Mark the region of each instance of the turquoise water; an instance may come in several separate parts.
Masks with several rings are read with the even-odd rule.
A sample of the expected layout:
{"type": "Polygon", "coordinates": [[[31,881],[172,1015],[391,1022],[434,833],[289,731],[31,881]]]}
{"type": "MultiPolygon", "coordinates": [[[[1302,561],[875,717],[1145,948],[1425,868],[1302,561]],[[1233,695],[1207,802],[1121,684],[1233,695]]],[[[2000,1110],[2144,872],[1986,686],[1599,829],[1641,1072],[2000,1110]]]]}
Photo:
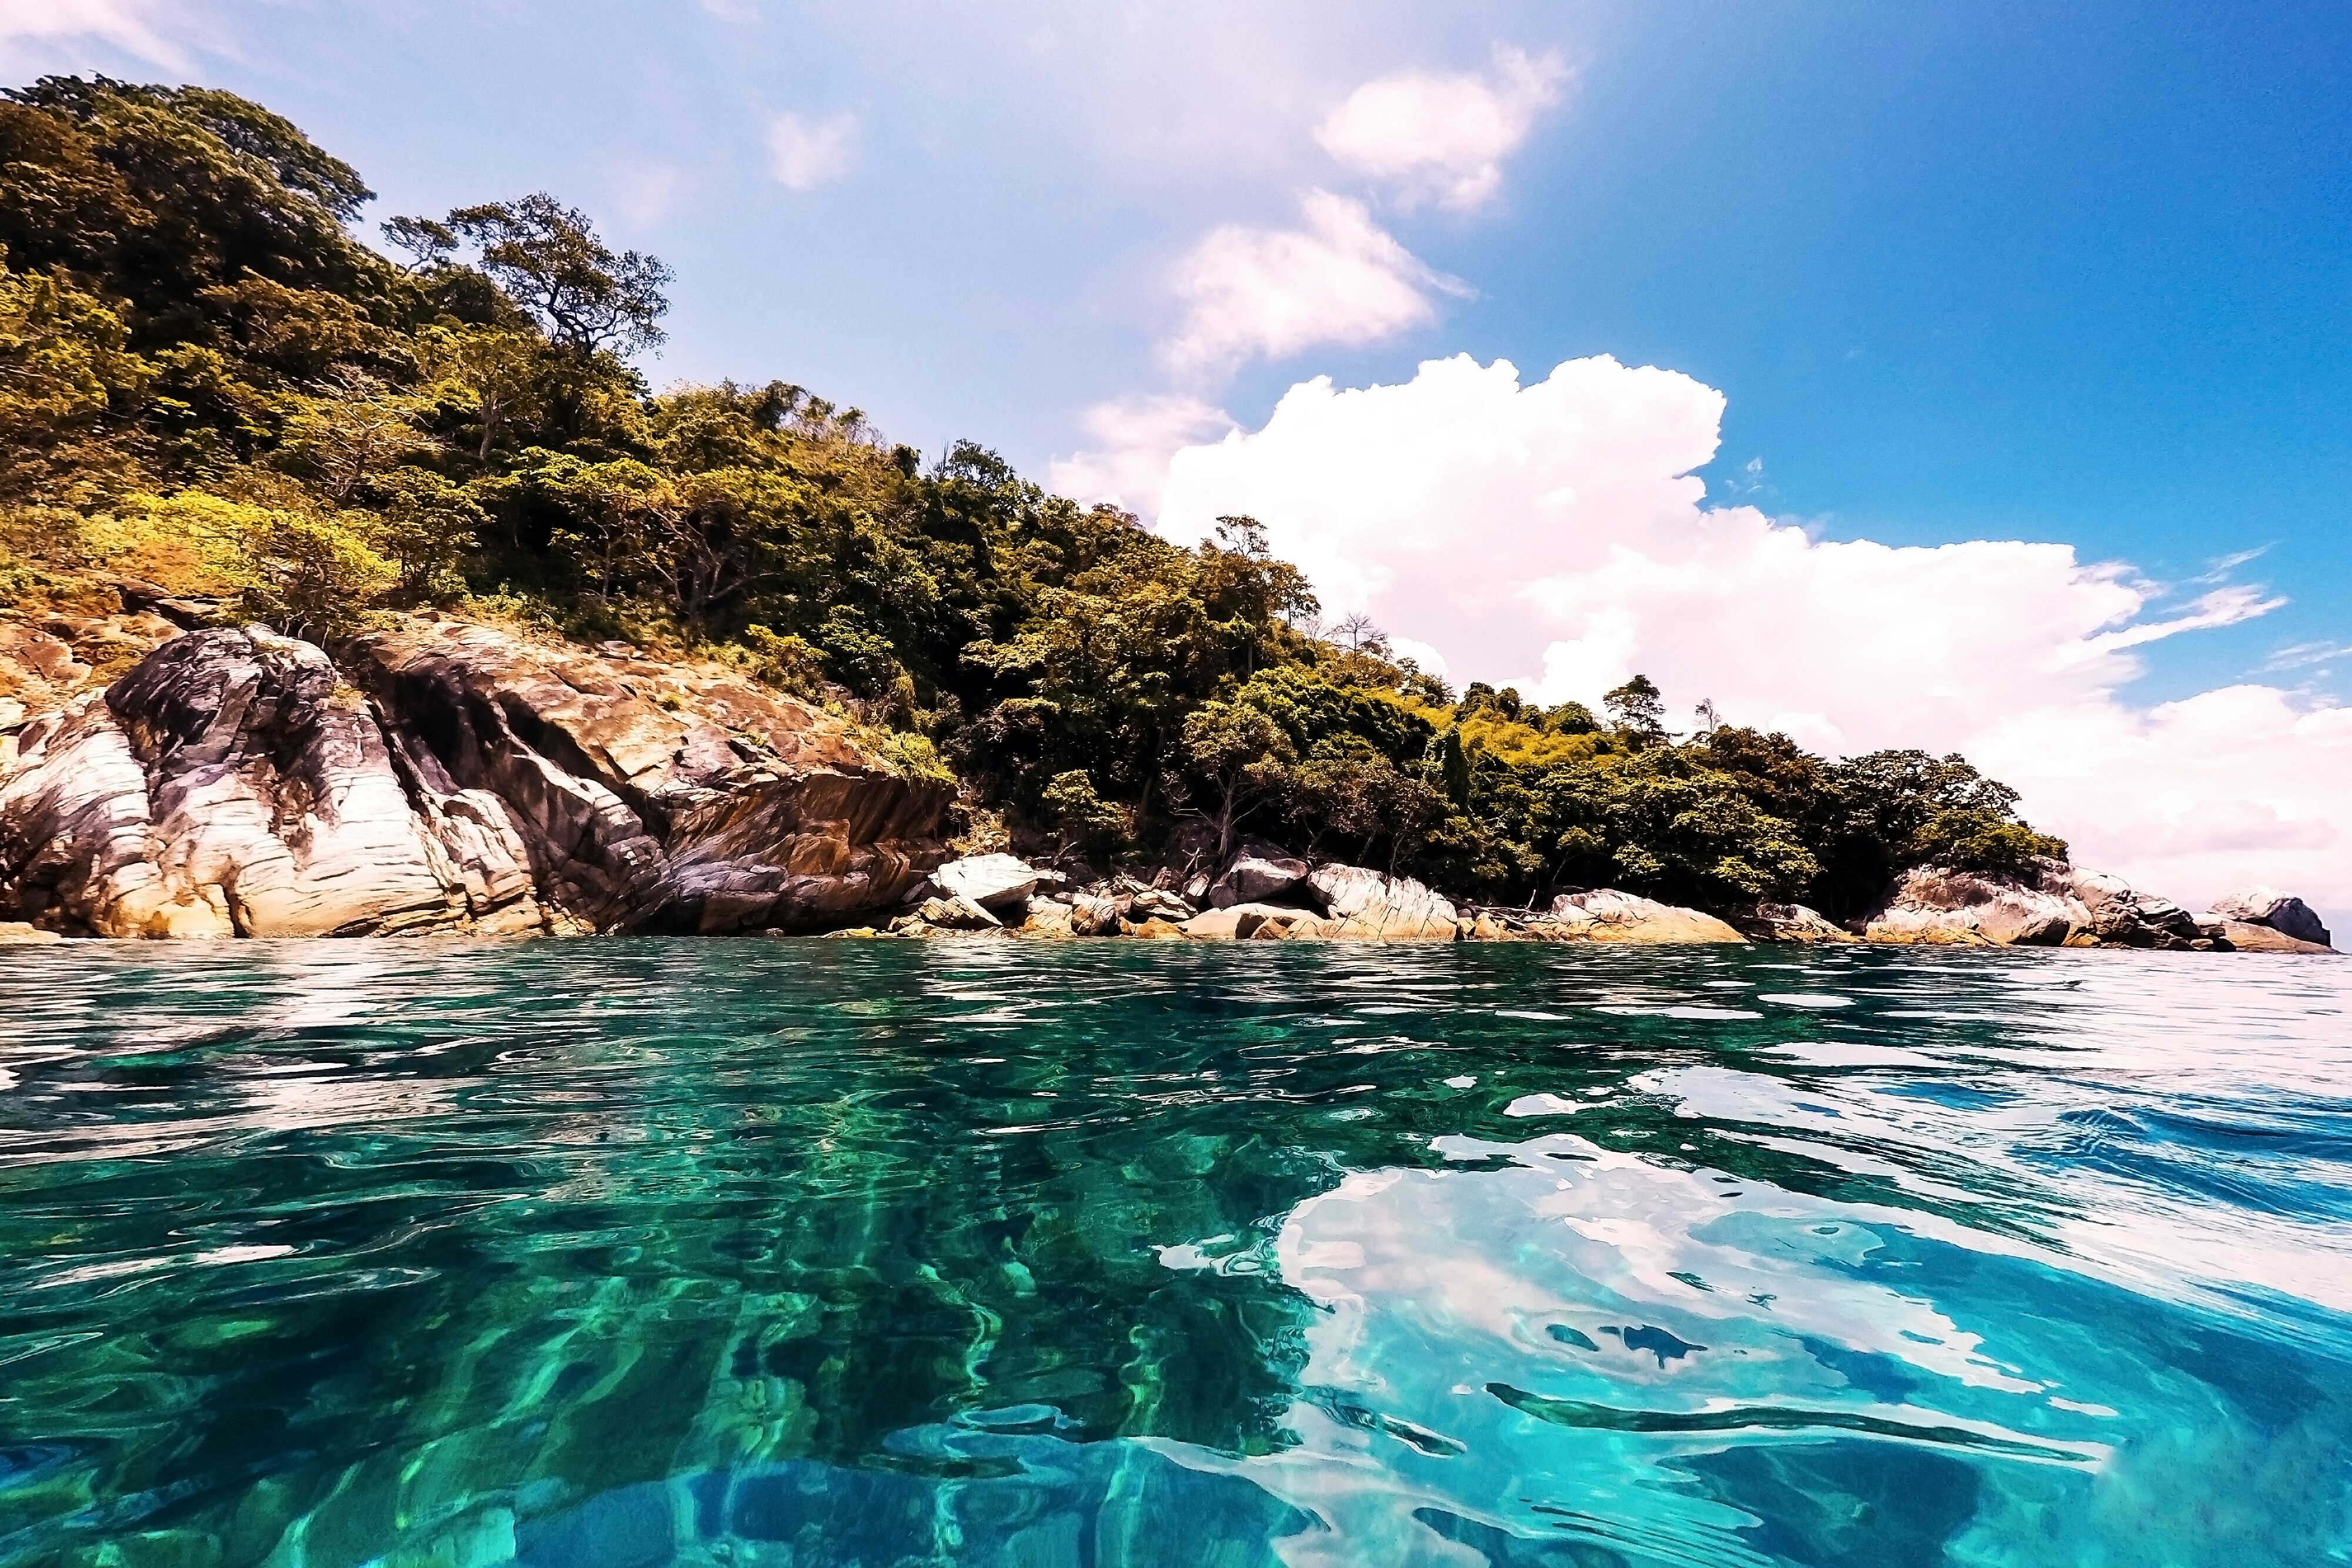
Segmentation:
{"type": "Polygon", "coordinates": [[[0,1563],[244,1565],[1290,1564],[2315,1564],[2352,1557],[2352,967],[2327,960],[2072,953],[752,941],[71,946],[0,956],[0,1563]]]}

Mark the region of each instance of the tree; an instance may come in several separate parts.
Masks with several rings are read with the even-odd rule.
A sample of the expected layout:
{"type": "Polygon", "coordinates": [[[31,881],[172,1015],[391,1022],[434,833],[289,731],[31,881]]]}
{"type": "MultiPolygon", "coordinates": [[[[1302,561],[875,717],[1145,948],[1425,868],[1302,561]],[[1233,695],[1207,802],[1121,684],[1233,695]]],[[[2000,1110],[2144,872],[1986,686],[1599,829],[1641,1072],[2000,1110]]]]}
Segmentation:
{"type": "Polygon", "coordinates": [[[129,403],[152,377],[156,367],[127,349],[127,333],[117,314],[60,276],[13,273],[0,252],[0,504],[78,504],[100,499],[131,484],[133,475],[127,432],[115,417],[116,403],[129,403]]]}
{"type": "MultiPolygon", "coordinates": [[[[587,215],[541,192],[511,202],[462,207],[450,213],[441,228],[478,246],[478,267],[540,321],[553,341],[579,359],[609,350],[625,355],[657,344],[665,336],[656,323],[668,308],[663,289],[674,276],[663,262],[635,251],[615,253],[597,236],[587,215]]],[[[420,220],[408,220],[414,233],[430,235],[420,220]]]]}
{"type": "Polygon", "coordinates": [[[487,327],[454,329],[436,325],[420,331],[417,340],[417,360],[434,394],[467,404],[479,428],[475,459],[488,466],[498,434],[512,421],[530,418],[541,412],[542,385],[538,372],[546,345],[528,331],[487,327]]]}
{"type": "Polygon", "coordinates": [[[371,481],[410,458],[436,448],[439,443],[418,426],[425,406],[421,399],[394,391],[372,376],[346,369],[327,381],[322,395],[299,397],[282,431],[277,459],[280,466],[309,478],[337,507],[350,504],[371,481]]]}
{"type": "Polygon", "coordinates": [[[1045,819],[1061,836],[1055,858],[1058,860],[1075,850],[1118,840],[1128,827],[1126,814],[1116,805],[1103,801],[1096,791],[1091,777],[1083,769],[1071,769],[1056,775],[1041,793],[1040,805],[1045,819]]]}
{"type": "Polygon", "coordinates": [[[242,614],[273,626],[285,634],[324,643],[337,639],[357,627],[366,608],[398,581],[398,569],[373,548],[367,537],[373,520],[362,514],[330,514],[236,502],[189,491],[168,498],[147,497],[144,507],[152,525],[186,531],[237,591],[242,614]]]}
{"type": "Polygon", "coordinates": [[[1219,700],[1202,704],[1184,721],[1183,737],[1185,757],[1194,773],[1206,781],[1215,795],[1219,863],[1232,856],[1237,823],[1258,803],[1285,785],[1295,753],[1287,737],[1265,713],[1246,704],[1219,700]]]}
{"type": "Polygon", "coordinates": [[[1664,720],[1664,710],[1661,690],[1644,674],[1636,674],[1627,682],[1604,695],[1603,703],[1626,736],[1637,745],[1655,744],[1667,738],[1664,720]]]}

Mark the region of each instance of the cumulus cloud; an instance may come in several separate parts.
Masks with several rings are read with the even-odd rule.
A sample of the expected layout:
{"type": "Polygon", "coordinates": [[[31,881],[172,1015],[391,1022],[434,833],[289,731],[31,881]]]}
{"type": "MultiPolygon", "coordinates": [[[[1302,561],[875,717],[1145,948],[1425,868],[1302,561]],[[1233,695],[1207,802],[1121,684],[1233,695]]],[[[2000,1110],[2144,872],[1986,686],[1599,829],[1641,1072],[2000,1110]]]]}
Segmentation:
{"type": "Polygon", "coordinates": [[[854,115],[845,111],[816,120],[788,111],[771,120],[768,141],[772,172],[780,183],[794,192],[806,192],[845,177],[856,156],[857,122],[854,115]]]}
{"type": "Polygon", "coordinates": [[[1156,513],[1170,459],[1178,449],[1224,434],[1237,427],[1227,413],[1198,399],[1179,393],[1115,400],[1088,409],[1081,422],[1091,447],[1049,465],[1048,486],[1054,492],[1085,503],[1108,502],[1135,512],[1156,513]]]}
{"type": "Polygon", "coordinates": [[[179,69],[187,64],[183,51],[159,30],[156,23],[164,7],[161,0],[0,0],[0,60],[10,60],[25,53],[24,44],[47,45],[68,40],[96,39],[147,61],[179,69]]]}
{"type": "Polygon", "coordinates": [[[1323,344],[1370,344],[1435,319],[1430,290],[1466,295],[1466,287],[1431,269],[1372,221],[1363,204],[1316,189],[1301,198],[1302,225],[1291,230],[1229,225],[1213,231],[1176,265],[1171,283],[1187,308],[1178,331],[1162,345],[1162,357],[1171,369],[1187,373],[1219,373],[1256,356],[1277,358],[1323,344]]]}
{"type": "Polygon", "coordinates": [[[1380,78],[1361,85],[1318,127],[1317,140],[1334,159],[1353,171],[1393,184],[1406,203],[1433,198],[1450,208],[1465,209],[1483,204],[1500,188],[1502,161],[1523,142],[1541,111],[1557,101],[1568,70],[1557,56],[1532,57],[1516,49],[1502,48],[1493,76],[1407,72],[1380,78]]]}
{"type": "Polygon", "coordinates": [[[1715,455],[1724,399],[1687,375],[1599,358],[1570,361],[1531,386],[1505,361],[1481,367],[1465,356],[1425,363],[1409,383],[1341,391],[1326,377],[1293,387],[1262,429],[1182,449],[1170,461],[1159,525],[1173,538],[1196,538],[1224,512],[1259,517],[1277,550],[1307,569],[1332,617],[1360,610],[1441,653],[1454,678],[1510,682],[1541,701],[1591,701],[1638,670],[1661,683],[1677,710],[1709,697],[1727,720],[1777,728],[1832,753],[1903,745],[1961,750],[2022,789],[2037,822],[2076,841],[2080,857],[2191,903],[2254,879],[2295,887],[2352,914],[2352,832],[2336,825],[2352,776],[2352,712],[2263,685],[2237,686],[2147,709],[2123,697],[2147,643],[2262,614],[2280,601],[2243,585],[2221,584],[2182,606],[2120,564],[2082,561],[2065,544],[1983,539],[1927,548],[1826,540],[1747,506],[1709,507],[1696,470],[1715,455]]]}

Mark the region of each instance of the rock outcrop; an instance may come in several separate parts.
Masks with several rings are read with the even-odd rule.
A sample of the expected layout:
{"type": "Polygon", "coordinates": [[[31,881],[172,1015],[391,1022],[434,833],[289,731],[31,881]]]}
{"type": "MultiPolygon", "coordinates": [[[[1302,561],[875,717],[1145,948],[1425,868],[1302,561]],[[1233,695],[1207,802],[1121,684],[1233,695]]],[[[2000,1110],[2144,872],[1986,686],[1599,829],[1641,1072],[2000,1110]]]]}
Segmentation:
{"type": "Polygon", "coordinates": [[[934,860],[943,789],[898,777],[819,711],[713,669],[611,662],[469,623],[422,621],[362,639],[348,651],[349,683],[320,649],[255,628],[198,631],[168,641],[101,693],[88,694],[16,732],[14,761],[0,758],[0,914],[63,934],[125,936],[388,935],[424,932],[731,931],[824,925],[898,900],[934,860]]]}
{"type": "Polygon", "coordinates": [[[1810,907],[1800,904],[1760,902],[1753,905],[1727,911],[1723,919],[1752,942],[1791,944],[1851,943],[1859,940],[1856,936],[1810,907]]]}
{"type": "Polygon", "coordinates": [[[1979,946],[2095,946],[2185,949],[2212,943],[2190,915],[2168,899],[2137,891],[2119,877],[2044,860],[2014,875],[1923,866],[1906,873],[1862,923],[1866,940],[1878,943],[1979,946]]]}
{"type": "Polygon", "coordinates": [[[1456,939],[1458,916],[1454,904],[1415,880],[1392,877],[1364,868],[1334,863],[1318,867],[1305,882],[1306,894],[1316,901],[1326,922],[1319,935],[1339,939],[1391,941],[1451,941],[1456,939]]]}
{"type": "Polygon", "coordinates": [[[1002,852],[960,858],[941,864],[930,873],[931,883],[944,894],[994,911],[1022,906],[1041,887],[1058,886],[1064,879],[1056,873],[1030,865],[1013,855],[1002,852]]]}
{"type": "Polygon", "coordinates": [[[1666,904],[1611,888],[1556,897],[1545,917],[1530,924],[1530,932],[1543,940],[1648,945],[1669,945],[1692,943],[1744,944],[1748,938],[1724,920],[1695,909],[1666,904]]]}
{"type": "Polygon", "coordinates": [[[2227,894],[2212,903],[2211,912],[2226,923],[2264,927],[2296,942],[2317,947],[2332,947],[2332,936],[2317,914],[2301,898],[2269,885],[2254,884],[2227,894]]]}
{"type": "Polygon", "coordinates": [[[1207,900],[1213,907],[1223,908],[1276,899],[1297,891],[1307,879],[1310,869],[1306,860],[1263,841],[1246,841],[1227,869],[1207,889],[1207,900]]]}

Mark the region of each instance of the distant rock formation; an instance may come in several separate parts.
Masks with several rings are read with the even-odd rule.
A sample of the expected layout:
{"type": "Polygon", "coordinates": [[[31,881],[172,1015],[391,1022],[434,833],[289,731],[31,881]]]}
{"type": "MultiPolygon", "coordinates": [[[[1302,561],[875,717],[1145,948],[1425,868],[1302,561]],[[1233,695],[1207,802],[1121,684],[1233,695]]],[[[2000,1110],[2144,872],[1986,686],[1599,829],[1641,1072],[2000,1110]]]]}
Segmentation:
{"type": "Polygon", "coordinates": [[[814,928],[897,903],[935,861],[944,788],[903,778],[815,708],[711,669],[602,659],[480,625],[421,620],[362,639],[346,653],[350,682],[320,649],[256,628],[195,631],[166,642],[116,682],[18,727],[0,764],[0,916],[62,934],[120,936],[345,936],[457,931],[485,935],[814,928]]]}
{"type": "MultiPolygon", "coordinates": [[[[2212,903],[2212,913],[2226,924],[2264,927],[2296,943],[2322,947],[2332,947],[2332,936],[2317,914],[2301,898],[2267,885],[2254,884],[2227,894],[2212,903]]],[[[2243,933],[2243,939],[2232,938],[2238,946],[2246,946],[2260,939],[2243,933]]]]}
{"type": "Polygon", "coordinates": [[[2105,946],[2170,950],[2210,950],[2240,947],[2287,950],[2283,943],[2300,943],[2302,950],[2326,951],[2327,947],[2272,925],[2273,919],[2325,937],[2325,929],[2303,901],[2264,887],[2232,895],[2233,909],[2260,911],[2261,923],[2217,914],[2200,920],[2167,898],[2136,890],[2120,877],[2044,860],[2014,875],[1919,866],[1901,875],[1879,905],[1860,922],[1867,941],[1897,944],[2105,946]],[[2240,925],[2269,934],[2236,940],[2240,925]]]}

